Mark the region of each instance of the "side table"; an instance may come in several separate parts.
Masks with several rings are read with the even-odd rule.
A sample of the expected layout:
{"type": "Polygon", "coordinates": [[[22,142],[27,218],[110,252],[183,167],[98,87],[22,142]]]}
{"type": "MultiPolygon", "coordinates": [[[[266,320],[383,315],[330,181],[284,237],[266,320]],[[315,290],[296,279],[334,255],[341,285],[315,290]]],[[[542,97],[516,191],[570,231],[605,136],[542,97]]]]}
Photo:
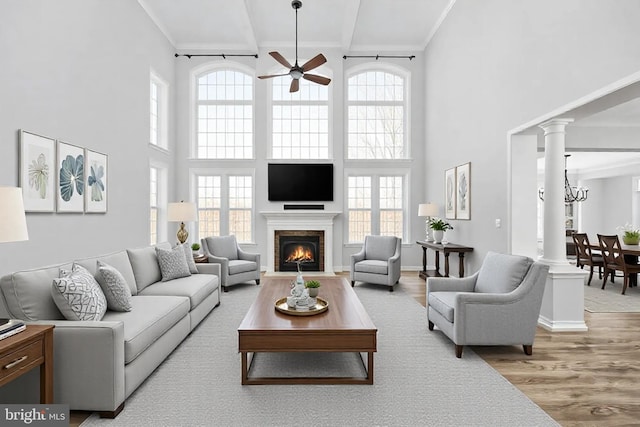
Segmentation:
{"type": "Polygon", "coordinates": [[[24,331],[0,341],[0,386],[7,384],[40,365],[40,404],[53,404],[53,325],[28,325],[24,331]]]}
{"type": "Polygon", "coordinates": [[[446,243],[446,244],[422,241],[415,242],[423,247],[423,270],[419,272],[419,276],[425,280],[429,277],[443,277],[439,271],[440,265],[439,253],[441,250],[444,254],[445,260],[445,271],[444,277],[449,277],[449,255],[451,252],[458,253],[459,259],[459,277],[464,277],[464,254],[467,252],[472,252],[474,248],[452,243],[446,243]],[[427,270],[427,249],[431,249],[435,251],[435,270],[427,270]]]}
{"type": "Polygon", "coordinates": [[[205,255],[199,255],[193,258],[196,263],[208,263],[208,257],[205,255]]]}

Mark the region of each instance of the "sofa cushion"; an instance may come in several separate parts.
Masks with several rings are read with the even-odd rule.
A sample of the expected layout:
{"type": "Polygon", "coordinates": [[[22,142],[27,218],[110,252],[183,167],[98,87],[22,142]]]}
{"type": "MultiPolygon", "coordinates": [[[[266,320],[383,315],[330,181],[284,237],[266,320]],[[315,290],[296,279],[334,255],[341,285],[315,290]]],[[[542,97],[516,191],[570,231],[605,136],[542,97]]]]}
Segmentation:
{"type": "Polygon", "coordinates": [[[379,260],[363,260],[355,264],[355,271],[360,272],[366,273],[388,275],[388,262],[379,260]]]}
{"type": "Polygon", "coordinates": [[[120,272],[115,268],[99,260],[97,262],[98,270],[97,275],[102,280],[97,280],[100,284],[107,301],[107,305],[108,309],[116,311],[131,311],[132,307],[131,302],[132,295],[128,284],[120,272]]]}
{"type": "MultiPolygon", "coordinates": [[[[153,246],[131,249],[127,249],[127,253],[129,258],[135,279],[137,291],[138,293],[147,286],[153,283],[160,281],[162,277],[155,250],[153,246]]],[[[170,249],[170,244],[160,244],[156,246],[165,249],[170,249]]]]}
{"type": "Polygon", "coordinates": [[[105,255],[97,256],[76,260],[73,262],[81,265],[94,275],[94,276],[100,285],[104,290],[105,284],[97,271],[97,262],[98,260],[107,264],[115,268],[122,275],[129,287],[131,294],[134,295],[137,293],[136,282],[134,274],[129,257],[126,250],[122,250],[117,252],[105,255]]]}
{"type": "Polygon", "coordinates": [[[488,252],[478,273],[475,288],[475,292],[484,293],[508,293],[513,291],[519,286],[533,262],[531,258],[524,256],[504,254],[492,252],[488,252]]]}
{"type": "Polygon", "coordinates": [[[66,319],[71,320],[89,320],[98,321],[102,319],[106,311],[107,307],[106,299],[99,285],[92,274],[83,267],[78,264],[74,264],[71,272],[62,271],[62,277],[53,279],[51,290],[51,294],[55,303],[66,319]]]}
{"type": "Polygon", "coordinates": [[[191,275],[184,253],[183,247],[179,245],[170,250],[161,249],[157,247],[155,248],[159,266],[161,271],[162,281],[167,281],[183,277],[187,277],[191,275]]]}
{"type": "Polygon", "coordinates": [[[191,274],[197,274],[198,270],[195,262],[193,254],[193,250],[189,247],[187,243],[185,243],[181,245],[184,251],[185,257],[189,270],[191,274]]]}
{"type": "Polygon", "coordinates": [[[386,261],[394,255],[396,251],[397,242],[397,238],[393,236],[366,236],[365,241],[365,258],[369,260],[381,260],[386,261]]]}
{"type": "Polygon", "coordinates": [[[434,309],[450,322],[454,323],[454,316],[455,300],[456,292],[430,292],[428,295],[428,304],[429,308],[434,309]]]}
{"type": "Polygon", "coordinates": [[[256,271],[258,268],[256,262],[251,261],[239,260],[230,260],[228,264],[228,270],[229,275],[239,274],[245,272],[256,271]]]}
{"type": "Polygon", "coordinates": [[[102,320],[109,321],[122,321],[124,325],[125,355],[125,364],[130,363],[146,349],[183,318],[189,314],[189,298],[161,296],[133,296],[132,301],[133,310],[129,312],[118,312],[108,311],[102,320]]]}
{"type": "Polygon", "coordinates": [[[195,274],[188,277],[180,278],[166,282],[159,282],[145,288],[139,295],[144,296],[152,295],[155,296],[179,296],[188,297],[190,302],[190,312],[217,289],[219,285],[217,276],[208,274],[195,274]]]}
{"type": "Polygon", "coordinates": [[[221,257],[226,258],[229,260],[234,260],[238,259],[237,248],[237,244],[235,236],[231,235],[232,236],[214,237],[208,237],[205,239],[207,244],[208,249],[211,254],[217,257],[221,257]]]}
{"type": "Polygon", "coordinates": [[[12,317],[24,320],[36,321],[39,320],[61,320],[66,319],[57,307],[51,295],[51,288],[53,279],[58,278],[60,270],[58,265],[36,269],[16,272],[2,277],[0,284],[7,307],[12,317]]]}

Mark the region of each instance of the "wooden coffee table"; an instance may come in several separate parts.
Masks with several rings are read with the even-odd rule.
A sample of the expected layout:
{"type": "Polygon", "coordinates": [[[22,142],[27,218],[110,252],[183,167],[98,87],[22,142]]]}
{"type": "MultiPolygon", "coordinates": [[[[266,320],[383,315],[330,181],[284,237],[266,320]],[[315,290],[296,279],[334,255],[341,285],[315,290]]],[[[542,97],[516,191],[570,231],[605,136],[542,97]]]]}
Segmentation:
{"type": "MultiPolygon", "coordinates": [[[[369,317],[354,291],[345,278],[331,277],[315,277],[321,284],[319,296],[330,304],[326,312],[311,316],[295,316],[275,311],[275,301],[289,294],[291,278],[268,278],[238,329],[242,368],[242,384],[373,384],[374,366],[374,354],[377,350],[377,329],[369,317]],[[248,354],[258,352],[357,352],[360,356],[367,373],[366,377],[269,377],[249,378],[248,374],[251,367],[248,354]],[[367,353],[366,365],[361,353],[367,353]]],[[[310,280],[311,276],[304,279],[310,280]]]]}

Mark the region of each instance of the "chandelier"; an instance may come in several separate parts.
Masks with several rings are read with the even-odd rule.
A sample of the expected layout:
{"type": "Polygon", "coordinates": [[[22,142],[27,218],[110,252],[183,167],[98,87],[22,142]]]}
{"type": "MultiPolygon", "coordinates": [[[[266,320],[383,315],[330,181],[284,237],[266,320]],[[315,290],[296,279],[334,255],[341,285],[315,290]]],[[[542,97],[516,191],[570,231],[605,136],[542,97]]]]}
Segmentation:
{"type": "MultiPolygon", "coordinates": [[[[565,195],[564,193],[565,204],[568,204],[576,202],[582,202],[587,200],[589,188],[575,186],[571,186],[567,174],[567,158],[570,157],[570,154],[565,154],[565,195]]],[[[539,188],[538,193],[540,199],[544,202],[544,188],[539,188]]]]}

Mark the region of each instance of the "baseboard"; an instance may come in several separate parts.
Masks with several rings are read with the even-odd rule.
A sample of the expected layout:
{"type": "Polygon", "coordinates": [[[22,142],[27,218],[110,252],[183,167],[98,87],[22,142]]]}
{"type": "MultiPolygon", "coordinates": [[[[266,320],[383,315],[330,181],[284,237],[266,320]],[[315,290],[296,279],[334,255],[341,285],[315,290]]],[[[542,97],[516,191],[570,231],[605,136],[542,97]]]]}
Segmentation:
{"type": "Polygon", "coordinates": [[[547,330],[553,332],[584,332],[588,331],[588,327],[584,321],[553,321],[543,316],[539,316],[538,325],[547,330]]]}

